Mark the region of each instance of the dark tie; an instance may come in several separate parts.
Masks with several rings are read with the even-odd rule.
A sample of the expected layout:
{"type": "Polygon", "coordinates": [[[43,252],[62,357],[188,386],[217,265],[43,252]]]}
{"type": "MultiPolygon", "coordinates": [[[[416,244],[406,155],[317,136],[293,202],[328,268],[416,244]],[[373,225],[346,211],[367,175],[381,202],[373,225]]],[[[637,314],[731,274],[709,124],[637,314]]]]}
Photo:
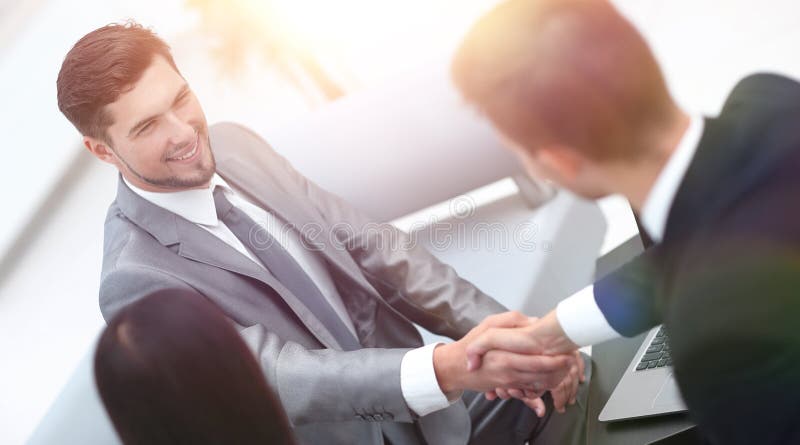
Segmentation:
{"type": "Polygon", "coordinates": [[[230,230],[262,263],[275,277],[282,284],[306,306],[332,334],[345,350],[354,350],[361,349],[361,345],[327,301],[321,292],[308,275],[278,241],[268,233],[266,229],[256,223],[243,211],[234,206],[227,200],[221,187],[216,187],[213,193],[218,218],[223,221],[230,230]],[[257,237],[258,243],[254,242],[257,237]]]}

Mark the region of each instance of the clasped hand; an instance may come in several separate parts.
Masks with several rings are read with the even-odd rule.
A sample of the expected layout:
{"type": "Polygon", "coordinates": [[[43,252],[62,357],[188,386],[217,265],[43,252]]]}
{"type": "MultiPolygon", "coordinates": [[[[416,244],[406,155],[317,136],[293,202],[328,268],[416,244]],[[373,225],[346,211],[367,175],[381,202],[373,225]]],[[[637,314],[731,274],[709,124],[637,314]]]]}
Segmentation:
{"type": "Polygon", "coordinates": [[[452,393],[466,389],[484,392],[488,399],[517,397],[541,417],[545,415],[545,405],[541,397],[547,390],[551,392],[555,409],[559,412],[564,412],[567,404],[574,404],[579,384],[584,381],[584,362],[575,345],[568,341],[558,326],[547,326],[553,323],[550,314],[541,320],[526,316],[518,312],[508,312],[488,317],[457,342],[437,347],[434,351],[434,366],[439,384],[445,393],[452,393]]]}

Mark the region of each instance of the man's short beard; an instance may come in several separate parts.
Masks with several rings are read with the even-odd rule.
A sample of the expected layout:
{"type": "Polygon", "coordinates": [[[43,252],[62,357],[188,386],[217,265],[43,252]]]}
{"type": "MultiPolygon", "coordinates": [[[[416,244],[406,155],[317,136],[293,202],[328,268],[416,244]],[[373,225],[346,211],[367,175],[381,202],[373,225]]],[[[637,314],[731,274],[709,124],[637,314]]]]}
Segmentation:
{"type": "MultiPolygon", "coordinates": [[[[153,178],[142,175],[137,171],[123,158],[117,154],[117,158],[120,159],[127,169],[130,172],[142,181],[150,185],[163,188],[167,188],[181,190],[200,187],[209,183],[216,170],[216,165],[214,156],[210,149],[210,140],[206,136],[206,145],[209,151],[210,159],[210,167],[201,169],[202,176],[194,178],[181,178],[173,176],[162,178],[153,178]]],[[[112,151],[116,152],[112,146],[112,151]]]]}
{"type": "Polygon", "coordinates": [[[215,172],[215,162],[212,156],[211,161],[211,168],[202,170],[203,175],[195,178],[181,178],[174,176],[163,178],[150,178],[140,174],[129,166],[128,165],[128,170],[144,182],[151,185],[159,187],[180,190],[195,188],[208,184],[212,178],[215,172]]]}

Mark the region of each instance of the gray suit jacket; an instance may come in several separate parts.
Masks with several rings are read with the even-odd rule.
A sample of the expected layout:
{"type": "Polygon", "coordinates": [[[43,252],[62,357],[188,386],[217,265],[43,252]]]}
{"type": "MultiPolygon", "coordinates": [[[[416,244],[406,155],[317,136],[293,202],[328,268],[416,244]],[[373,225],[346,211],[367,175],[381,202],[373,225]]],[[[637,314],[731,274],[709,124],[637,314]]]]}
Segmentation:
{"type": "Polygon", "coordinates": [[[193,288],[214,302],[239,326],[243,336],[255,352],[269,383],[276,389],[301,442],[316,444],[380,444],[384,434],[397,443],[465,444],[469,437],[470,421],[463,402],[420,418],[407,407],[400,387],[400,363],[405,352],[423,343],[412,321],[438,334],[458,339],[487,315],[506,310],[419,246],[403,247],[409,236],[388,225],[378,225],[334,195],[327,193],[296,171],[261,138],[241,126],[224,122],[210,127],[210,136],[219,174],[241,194],[297,228],[307,245],[323,257],[365,349],[343,352],[327,328],[270,273],[200,227],[136,195],[120,178],[116,200],[110,207],[105,224],[104,256],[100,292],[100,308],[107,321],[125,306],[155,290],[165,288],[193,288]]]}

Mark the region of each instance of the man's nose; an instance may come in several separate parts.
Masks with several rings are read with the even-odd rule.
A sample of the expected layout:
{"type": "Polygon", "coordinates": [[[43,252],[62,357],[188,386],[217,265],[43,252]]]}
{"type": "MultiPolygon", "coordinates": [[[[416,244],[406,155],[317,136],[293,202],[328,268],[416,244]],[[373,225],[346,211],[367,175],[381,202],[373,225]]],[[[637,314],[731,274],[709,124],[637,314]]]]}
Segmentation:
{"type": "Polygon", "coordinates": [[[170,131],[170,143],[174,145],[181,145],[191,143],[195,140],[195,130],[193,126],[173,114],[170,114],[168,120],[170,131]]]}

